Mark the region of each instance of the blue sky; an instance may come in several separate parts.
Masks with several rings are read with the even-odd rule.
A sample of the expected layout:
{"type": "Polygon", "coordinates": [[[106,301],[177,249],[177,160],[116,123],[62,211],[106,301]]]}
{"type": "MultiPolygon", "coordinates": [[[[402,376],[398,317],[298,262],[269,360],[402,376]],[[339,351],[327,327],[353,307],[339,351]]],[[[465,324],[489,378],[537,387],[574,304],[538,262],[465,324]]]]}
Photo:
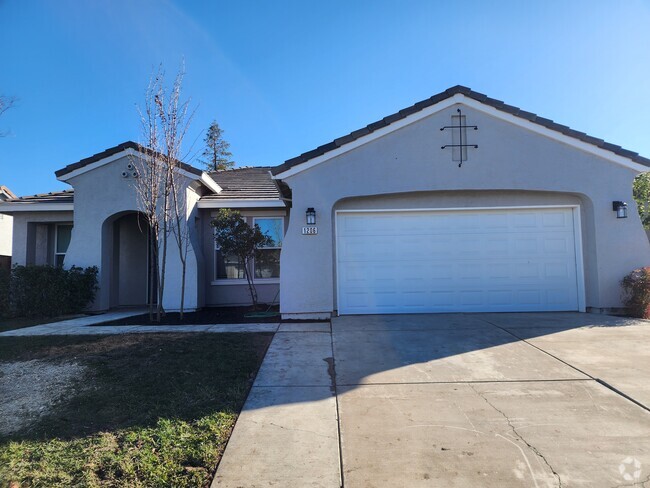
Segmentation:
{"type": "Polygon", "coordinates": [[[160,1],[149,0],[37,1],[0,0],[0,93],[19,98],[15,107],[0,118],[0,129],[11,133],[0,140],[0,182],[21,195],[67,188],[52,175],[59,168],[127,140],[139,141],[140,133],[136,104],[140,103],[151,72],[162,62],[171,78],[184,58],[186,71],[184,91],[197,109],[186,143],[200,149],[202,135],[212,119],[219,121],[239,165],[275,165],[459,83],[650,157],[650,0],[506,1],[308,0],[160,1]]]}

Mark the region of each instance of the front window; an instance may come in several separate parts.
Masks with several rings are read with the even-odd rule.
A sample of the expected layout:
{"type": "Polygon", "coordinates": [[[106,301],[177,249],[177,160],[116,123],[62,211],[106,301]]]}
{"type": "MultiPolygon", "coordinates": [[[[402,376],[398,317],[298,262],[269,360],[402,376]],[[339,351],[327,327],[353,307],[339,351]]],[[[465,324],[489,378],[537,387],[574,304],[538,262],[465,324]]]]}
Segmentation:
{"type": "MultiPolygon", "coordinates": [[[[255,279],[277,279],[280,275],[280,253],[284,232],[284,221],[283,217],[256,217],[251,220],[253,225],[257,224],[260,228],[261,232],[270,237],[272,241],[269,246],[259,250],[258,255],[252,266],[252,272],[255,279]]],[[[224,255],[215,241],[215,279],[220,281],[223,280],[243,280],[246,278],[244,264],[235,255],[224,255]]]]}
{"type": "Polygon", "coordinates": [[[253,219],[254,223],[258,225],[262,233],[270,237],[272,242],[269,246],[260,250],[254,266],[255,278],[279,278],[280,274],[280,254],[284,232],[284,220],[281,216],[276,218],[257,218],[253,219]]]}
{"type": "Polygon", "coordinates": [[[238,257],[233,255],[225,255],[217,248],[215,253],[216,257],[216,279],[245,279],[244,269],[244,265],[238,257]]]}
{"type": "Polygon", "coordinates": [[[54,253],[54,262],[55,266],[63,266],[65,256],[71,240],[71,234],[73,226],[68,224],[58,224],[56,227],[54,253]]]}

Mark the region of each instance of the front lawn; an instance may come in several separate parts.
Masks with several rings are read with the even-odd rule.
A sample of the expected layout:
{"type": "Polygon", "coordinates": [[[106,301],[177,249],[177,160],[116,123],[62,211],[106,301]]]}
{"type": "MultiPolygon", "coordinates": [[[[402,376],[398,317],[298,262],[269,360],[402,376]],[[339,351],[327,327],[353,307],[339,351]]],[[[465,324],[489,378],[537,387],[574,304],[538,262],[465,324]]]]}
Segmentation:
{"type": "Polygon", "coordinates": [[[0,486],[62,486],[172,486],[176,487],[208,485],[272,336],[268,334],[195,334],[139,334],[104,336],[4,337],[0,342],[0,486]]]}

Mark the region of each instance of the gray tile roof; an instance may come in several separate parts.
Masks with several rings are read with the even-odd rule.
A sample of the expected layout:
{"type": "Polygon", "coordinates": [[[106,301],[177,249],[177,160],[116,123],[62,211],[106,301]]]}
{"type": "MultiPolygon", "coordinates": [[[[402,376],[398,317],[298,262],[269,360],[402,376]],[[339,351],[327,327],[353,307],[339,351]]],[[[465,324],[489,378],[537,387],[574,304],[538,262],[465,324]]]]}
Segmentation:
{"type": "Polygon", "coordinates": [[[281,165],[275,167],[271,170],[274,176],[289,169],[342,146],[402,119],[453,96],[457,94],[461,94],[499,110],[540,125],[568,136],[593,145],[629,159],[637,163],[650,167],[650,159],[641,156],[635,152],[624,149],[619,146],[605,142],[605,141],[556,123],[549,119],[543,118],[514,106],[508,105],[502,101],[494,99],[463,86],[457,85],[427,99],[419,102],[398,112],[383,118],[349,134],[336,139],[315,149],[288,160],[281,165]]]}
{"type": "Polygon", "coordinates": [[[13,198],[6,201],[6,203],[12,203],[10,204],[19,203],[29,204],[36,203],[73,203],[74,197],[74,193],[72,189],[66,190],[33,195],[13,198]]]}
{"type": "MultiPolygon", "coordinates": [[[[280,194],[276,185],[269,173],[270,167],[248,167],[222,171],[210,172],[209,174],[223,190],[220,194],[210,194],[203,196],[202,200],[260,199],[280,199],[280,194]]],[[[6,203],[18,203],[26,205],[36,203],[73,203],[75,192],[71,189],[8,199],[6,203]]]]}
{"type": "MultiPolygon", "coordinates": [[[[152,150],[132,141],[128,141],[107,149],[101,152],[87,158],[85,158],[75,163],[70,164],[55,172],[55,176],[58,178],[83,167],[128,149],[132,149],[146,154],[152,152],[152,150]]],[[[189,172],[197,175],[201,175],[203,171],[185,163],[180,163],[180,167],[189,172]]]]}
{"type": "Polygon", "coordinates": [[[205,196],[200,200],[241,199],[280,199],[280,194],[276,185],[269,172],[271,167],[246,167],[227,170],[210,172],[209,174],[213,179],[223,190],[220,194],[210,194],[205,196]]]}
{"type": "Polygon", "coordinates": [[[10,189],[3,185],[0,185],[0,201],[3,201],[9,199],[16,198],[16,196],[10,189]]]}

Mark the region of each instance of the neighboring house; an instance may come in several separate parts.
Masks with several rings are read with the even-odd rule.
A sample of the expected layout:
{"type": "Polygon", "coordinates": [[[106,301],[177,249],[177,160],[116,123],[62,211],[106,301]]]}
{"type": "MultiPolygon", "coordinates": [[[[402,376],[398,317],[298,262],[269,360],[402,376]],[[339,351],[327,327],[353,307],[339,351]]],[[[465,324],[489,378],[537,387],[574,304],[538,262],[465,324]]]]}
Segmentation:
{"type": "MultiPolygon", "coordinates": [[[[12,244],[13,226],[13,221],[11,216],[3,214],[0,214],[0,269],[10,269],[11,267],[12,244]]],[[[0,185],[0,202],[2,202],[16,197],[7,187],[0,185]]]]}
{"type": "MultiPolygon", "coordinates": [[[[632,178],[650,167],[650,159],[458,86],[273,168],[249,168],[207,173],[184,165],[188,223],[192,238],[186,303],[188,308],[248,303],[247,289],[240,265],[216,249],[209,220],[219,208],[235,208],[273,237],[277,245],[264,251],[269,259],[253,267],[262,301],[271,302],[279,291],[283,318],[328,318],[331,314],[502,311],[605,311],[621,307],[620,279],[633,269],[650,263],[650,250],[632,196],[632,178]]],[[[0,202],[0,211],[14,216],[14,261],[100,267],[100,289],[94,309],[145,304],[147,295],[147,236],[139,217],[137,200],[127,168],[142,149],[130,141],[57,171],[56,176],[75,190],[0,202]]],[[[174,250],[168,255],[165,305],[168,310],[178,309],[180,264],[174,250]]]]}

